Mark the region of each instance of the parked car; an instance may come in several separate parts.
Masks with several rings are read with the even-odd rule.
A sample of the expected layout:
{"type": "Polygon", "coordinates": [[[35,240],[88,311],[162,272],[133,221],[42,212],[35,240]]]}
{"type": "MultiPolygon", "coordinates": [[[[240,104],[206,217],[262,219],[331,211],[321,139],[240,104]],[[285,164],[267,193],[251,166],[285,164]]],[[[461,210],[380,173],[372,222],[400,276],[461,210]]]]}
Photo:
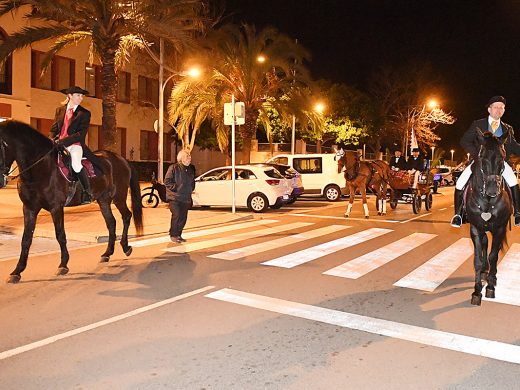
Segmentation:
{"type": "Polygon", "coordinates": [[[439,186],[447,186],[454,185],[455,181],[452,174],[452,168],[448,166],[442,165],[431,170],[435,170],[433,181],[434,191],[436,193],[439,186]]]}
{"type": "Polygon", "coordinates": [[[287,203],[291,204],[295,202],[299,196],[304,193],[304,189],[302,181],[301,174],[292,168],[288,165],[272,163],[264,163],[264,165],[268,165],[272,166],[278,170],[285,178],[288,182],[292,190],[289,201],[287,203]]]}
{"type": "MultiPolygon", "coordinates": [[[[243,165],[235,166],[235,206],[240,207],[246,207],[255,212],[263,212],[269,207],[276,209],[289,201],[292,189],[278,170],[270,165],[243,165]]],[[[192,196],[194,206],[232,206],[232,167],[227,166],[213,169],[197,177],[195,187],[192,196]]]]}
{"type": "Polygon", "coordinates": [[[339,199],[341,195],[347,192],[344,174],[337,172],[337,163],[334,158],[335,154],[279,154],[267,161],[269,165],[270,163],[288,165],[298,172],[301,176],[303,186],[305,189],[305,194],[318,194],[323,196],[330,201],[335,201],[339,199]]]}

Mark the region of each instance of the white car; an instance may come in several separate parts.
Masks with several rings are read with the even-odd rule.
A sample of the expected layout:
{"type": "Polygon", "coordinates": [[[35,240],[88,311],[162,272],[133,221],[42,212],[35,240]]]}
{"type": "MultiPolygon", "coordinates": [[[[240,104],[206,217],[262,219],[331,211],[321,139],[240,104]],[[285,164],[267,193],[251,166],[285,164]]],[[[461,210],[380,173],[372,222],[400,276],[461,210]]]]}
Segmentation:
{"type": "MultiPolygon", "coordinates": [[[[243,165],[235,166],[235,206],[240,207],[246,207],[255,212],[264,212],[268,207],[279,208],[290,200],[292,189],[288,184],[286,179],[272,166],[254,164],[256,165],[243,165]]],[[[232,206],[232,166],[214,168],[196,178],[195,189],[192,194],[193,206],[232,206]]]]}

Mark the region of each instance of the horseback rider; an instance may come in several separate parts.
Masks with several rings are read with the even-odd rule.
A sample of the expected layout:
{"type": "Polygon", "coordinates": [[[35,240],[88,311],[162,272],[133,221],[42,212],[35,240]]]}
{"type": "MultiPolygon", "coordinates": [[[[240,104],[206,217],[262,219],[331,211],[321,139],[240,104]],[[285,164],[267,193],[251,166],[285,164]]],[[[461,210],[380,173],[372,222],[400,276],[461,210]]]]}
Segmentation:
{"type": "Polygon", "coordinates": [[[406,169],[406,161],[404,156],[402,156],[402,152],[400,148],[396,147],[395,147],[394,151],[394,155],[391,159],[390,163],[390,167],[394,170],[397,171],[406,169]]]}
{"type": "MultiPolygon", "coordinates": [[[[494,96],[487,102],[488,117],[474,121],[463,136],[460,142],[461,146],[471,155],[473,159],[478,155],[480,147],[478,140],[478,134],[489,131],[502,141],[506,152],[506,161],[512,153],[520,156],[520,146],[515,139],[513,127],[501,121],[501,118],[505,111],[506,99],[502,96],[494,96]]],[[[457,181],[454,194],[455,215],[452,217],[451,226],[459,228],[463,222],[462,218],[464,189],[472,173],[471,168],[473,161],[464,170],[457,181]]],[[[502,176],[511,190],[514,209],[514,222],[515,226],[520,226],[520,193],[517,179],[510,165],[505,161],[502,176]]]]}
{"type": "Polygon", "coordinates": [[[415,189],[417,188],[418,180],[421,173],[424,168],[424,162],[421,156],[420,157],[420,152],[419,148],[412,148],[412,156],[409,157],[407,163],[406,168],[410,174],[413,174],[414,178],[412,188],[415,189]]]}
{"type": "Polygon", "coordinates": [[[95,165],[100,166],[97,158],[85,144],[85,138],[87,134],[90,123],[91,114],[89,110],[80,105],[84,97],[89,92],[77,86],[73,86],[60,91],[68,96],[64,103],[56,109],[55,118],[50,131],[50,135],[57,145],[64,146],[68,151],[70,155],[72,168],[79,180],[83,189],[82,195],[81,204],[89,204],[92,200],[92,195],[90,183],[86,170],[82,167],[82,162],[83,155],[95,165]]]}

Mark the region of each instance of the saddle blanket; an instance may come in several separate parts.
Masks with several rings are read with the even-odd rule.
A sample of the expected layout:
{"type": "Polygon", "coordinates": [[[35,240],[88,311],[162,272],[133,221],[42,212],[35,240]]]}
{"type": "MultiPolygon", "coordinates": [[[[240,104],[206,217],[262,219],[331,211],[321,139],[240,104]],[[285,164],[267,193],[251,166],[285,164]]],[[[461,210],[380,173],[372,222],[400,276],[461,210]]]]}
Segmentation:
{"type": "MultiPolygon", "coordinates": [[[[58,167],[61,173],[67,181],[72,182],[73,180],[71,167],[65,163],[63,157],[60,152],[58,155],[58,167]]],[[[87,159],[83,157],[82,162],[82,167],[86,170],[88,177],[95,177],[96,175],[93,164],[87,159]]]]}

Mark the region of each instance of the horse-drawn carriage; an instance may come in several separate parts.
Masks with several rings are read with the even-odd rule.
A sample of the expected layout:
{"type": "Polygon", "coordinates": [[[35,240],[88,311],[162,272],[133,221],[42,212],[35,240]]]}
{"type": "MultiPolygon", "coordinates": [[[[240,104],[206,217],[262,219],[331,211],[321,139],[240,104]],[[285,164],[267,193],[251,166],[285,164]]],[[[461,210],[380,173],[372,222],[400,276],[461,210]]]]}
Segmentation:
{"type": "Polygon", "coordinates": [[[429,167],[430,162],[427,160],[425,169],[420,173],[417,182],[417,188],[413,188],[414,174],[406,171],[392,171],[390,179],[391,192],[390,205],[391,209],[396,209],[397,205],[400,201],[404,203],[408,203],[412,205],[413,214],[418,214],[421,210],[423,201],[427,211],[431,209],[433,201],[433,175],[430,170],[429,167]]]}

